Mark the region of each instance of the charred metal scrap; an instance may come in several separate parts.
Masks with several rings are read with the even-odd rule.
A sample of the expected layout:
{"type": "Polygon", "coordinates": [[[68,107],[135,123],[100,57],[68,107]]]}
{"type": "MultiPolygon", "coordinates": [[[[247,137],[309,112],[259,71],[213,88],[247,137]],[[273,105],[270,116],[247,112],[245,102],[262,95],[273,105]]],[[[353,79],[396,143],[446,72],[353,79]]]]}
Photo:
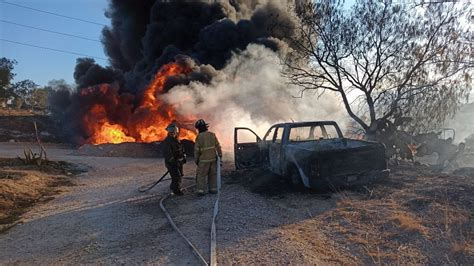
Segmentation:
{"type": "Polygon", "coordinates": [[[315,121],[311,122],[287,123],[273,125],[262,139],[249,128],[235,128],[234,139],[235,164],[237,169],[242,169],[262,166],[267,167],[274,173],[283,176],[288,176],[295,186],[325,190],[341,186],[366,184],[389,175],[385,155],[385,147],[382,143],[360,140],[348,139],[344,138],[340,129],[335,121],[315,121]],[[255,135],[256,142],[245,142],[239,141],[239,132],[247,131],[255,135]]]}

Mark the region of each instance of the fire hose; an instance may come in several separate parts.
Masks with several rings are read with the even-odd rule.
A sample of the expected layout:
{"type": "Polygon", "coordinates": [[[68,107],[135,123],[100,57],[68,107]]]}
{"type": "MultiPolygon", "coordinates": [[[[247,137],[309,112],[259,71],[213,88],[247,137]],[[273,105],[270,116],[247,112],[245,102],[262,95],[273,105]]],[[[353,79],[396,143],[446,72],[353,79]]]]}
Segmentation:
{"type": "MultiPolygon", "coordinates": [[[[171,195],[171,193],[166,195],[160,199],[160,207],[164,213],[170,224],[173,228],[185,241],[190,248],[191,248],[193,252],[203,265],[208,265],[207,261],[204,258],[197,248],[194,245],[179,228],[174,222],[169,213],[164,206],[164,201],[171,195]]],[[[187,187],[186,187],[182,190],[186,190],[188,189],[195,186],[196,185],[192,185],[187,187]]]]}
{"type": "MultiPolygon", "coordinates": [[[[167,210],[164,206],[164,201],[170,197],[173,194],[171,193],[164,196],[160,199],[160,207],[164,213],[170,224],[177,233],[182,237],[198,259],[203,265],[208,265],[217,266],[217,239],[216,220],[218,215],[219,207],[219,203],[221,188],[221,162],[220,157],[217,157],[217,187],[218,191],[216,200],[214,204],[211,228],[210,260],[209,264],[196,247],[179,228],[175,223],[171,216],[167,210]]],[[[155,182],[150,186],[144,186],[139,188],[139,192],[145,192],[153,188],[159,183],[164,180],[169,180],[163,178],[168,174],[168,170],[160,179],[155,182]]],[[[186,187],[182,190],[188,190],[196,185],[195,184],[186,187]]]]}
{"type": "MultiPolygon", "coordinates": [[[[144,192],[145,192],[150,190],[163,180],[165,176],[170,172],[168,171],[166,171],[161,178],[160,178],[155,182],[149,185],[142,186],[138,188],[138,191],[143,193],[144,192]]],[[[167,178],[166,180],[168,180],[167,178]]]]}
{"type": "MultiPolygon", "coordinates": [[[[164,201],[172,194],[168,194],[161,198],[160,203],[160,207],[163,211],[173,229],[182,237],[202,264],[208,266],[206,265],[217,266],[217,239],[216,220],[218,215],[219,207],[219,203],[221,188],[221,162],[220,157],[217,157],[217,187],[218,191],[216,200],[214,204],[212,220],[211,229],[210,257],[210,261],[209,264],[203,256],[195,246],[177,226],[164,206],[164,201]]],[[[191,185],[183,189],[186,190],[196,185],[191,185]]]]}
{"type": "Polygon", "coordinates": [[[212,266],[216,266],[217,264],[217,240],[216,223],[216,219],[218,215],[219,209],[219,204],[221,188],[221,160],[219,156],[217,156],[217,187],[218,191],[216,200],[214,204],[213,213],[213,215],[211,227],[211,238],[210,259],[210,265],[212,266]]]}

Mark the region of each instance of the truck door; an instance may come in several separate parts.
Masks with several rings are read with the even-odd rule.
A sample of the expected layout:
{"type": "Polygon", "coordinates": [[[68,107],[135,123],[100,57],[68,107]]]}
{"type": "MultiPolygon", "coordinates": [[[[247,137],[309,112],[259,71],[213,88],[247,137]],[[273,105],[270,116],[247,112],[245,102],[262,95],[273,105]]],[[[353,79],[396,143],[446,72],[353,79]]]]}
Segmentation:
{"type": "Polygon", "coordinates": [[[234,129],[234,151],[235,165],[236,169],[243,169],[257,167],[262,165],[264,161],[264,155],[261,149],[261,139],[255,132],[248,128],[238,127],[234,129]]]}
{"type": "Polygon", "coordinates": [[[276,127],[276,131],[272,140],[269,144],[269,157],[270,167],[273,173],[282,174],[281,167],[281,151],[282,143],[283,139],[284,127],[276,127]]]}

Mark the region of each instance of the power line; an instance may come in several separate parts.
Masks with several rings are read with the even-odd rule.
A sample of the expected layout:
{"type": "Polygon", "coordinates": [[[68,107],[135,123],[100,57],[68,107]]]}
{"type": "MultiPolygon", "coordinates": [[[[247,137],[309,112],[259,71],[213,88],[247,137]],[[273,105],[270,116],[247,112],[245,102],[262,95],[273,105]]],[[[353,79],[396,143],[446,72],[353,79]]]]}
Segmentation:
{"type": "Polygon", "coordinates": [[[58,32],[50,30],[44,29],[26,25],[4,20],[0,20],[1,22],[10,24],[27,28],[29,28],[41,31],[48,32],[61,35],[72,37],[96,42],[100,42],[101,41],[85,37],[74,35],[66,33],[58,32]]]}
{"type": "Polygon", "coordinates": [[[4,0],[0,1],[5,4],[6,4],[19,7],[22,8],[44,13],[57,16],[66,18],[83,22],[97,25],[102,26],[108,26],[104,24],[91,21],[73,17],[60,14],[42,10],[21,5],[14,3],[8,2],[4,0]]]}
{"type": "Polygon", "coordinates": [[[38,48],[48,50],[64,53],[69,54],[87,57],[102,60],[107,61],[107,59],[105,58],[87,55],[85,54],[75,52],[63,50],[52,48],[46,47],[30,44],[14,41],[4,39],[0,39],[0,41],[12,43],[21,45],[26,46],[38,48]]]}

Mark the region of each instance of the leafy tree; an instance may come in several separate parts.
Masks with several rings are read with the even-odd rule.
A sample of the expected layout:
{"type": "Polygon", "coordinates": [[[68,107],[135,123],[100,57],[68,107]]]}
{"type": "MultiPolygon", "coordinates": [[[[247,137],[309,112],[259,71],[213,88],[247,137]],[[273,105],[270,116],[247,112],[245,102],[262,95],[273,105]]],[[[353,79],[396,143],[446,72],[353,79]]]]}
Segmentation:
{"type": "Polygon", "coordinates": [[[15,98],[15,102],[16,108],[20,109],[21,108],[25,106],[31,105],[29,101],[31,98],[31,93],[35,90],[37,89],[38,85],[32,81],[30,80],[23,80],[14,83],[11,85],[11,89],[13,92],[15,98]]]}
{"type": "Polygon", "coordinates": [[[286,60],[286,73],[292,83],[302,87],[302,93],[307,90],[330,91],[339,95],[350,117],[361,126],[370,140],[376,138],[376,133],[390,124],[414,131],[420,131],[440,125],[446,118],[454,114],[459,106],[468,95],[472,87],[472,72],[473,62],[472,43],[466,42],[464,37],[469,35],[468,20],[473,8],[468,4],[454,3],[430,4],[414,4],[394,3],[389,0],[358,0],[350,10],[344,10],[342,4],[337,1],[304,1],[296,7],[301,23],[291,41],[292,50],[286,60]]]}
{"type": "Polygon", "coordinates": [[[10,87],[11,82],[15,75],[13,72],[14,66],[14,65],[18,63],[14,60],[11,60],[4,57],[0,58],[0,102],[4,101],[10,97],[14,95],[10,87]]]}
{"type": "MultiPolygon", "coordinates": [[[[8,98],[13,98],[15,107],[18,108],[31,108],[39,110],[45,110],[49,107],[52,98],[54,98],[53,104],[57,105],[57,101],[63,104],[59,107],[65,109],[64,105],[70,104],[69,98],[71,87],[64,79],[49,81],[47,86],[41,88],[34,82],[30,80],[25,80],[13,82],[13,78],[17,75],[13,72],[16,61],[4,57],[0,59],[0,104],[5,103],[8,98]]],[[[55,108],[49,108],[50,111],[55,108]]],[[[61,110],[55,110],[59,113],[61,110]]]]}
{"type": "Polygon", "coordinates": [[[52,89],[49,87],[45,87],[43,88],[38,88],[33,90],[29,93],[28,100],[29,105],[33,108],[39,110],[45,110],[49,107],[48,104],[49,95],[52,93],[52,89]]]}

